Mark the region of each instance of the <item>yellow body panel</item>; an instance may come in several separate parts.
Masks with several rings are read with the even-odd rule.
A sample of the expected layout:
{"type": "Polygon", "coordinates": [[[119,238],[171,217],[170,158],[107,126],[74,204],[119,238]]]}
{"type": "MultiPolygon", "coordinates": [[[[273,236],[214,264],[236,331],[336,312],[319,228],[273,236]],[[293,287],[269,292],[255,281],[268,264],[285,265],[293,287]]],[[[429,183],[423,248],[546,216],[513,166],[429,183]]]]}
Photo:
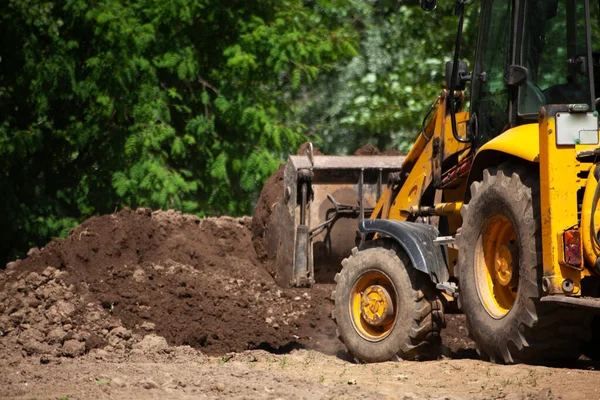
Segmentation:
{"type": "Polygon", "coordinates": [[[548,294],[563,294],[563,282],[568,279],[572,280],[574,289],[570,295],[581,295],[580,283],[583,276],[583,264],[580,269],[564,264],[564,246],[562,240],[562,236],[565,230],[579,227],[577,191],[587,185],[587,178],[581,178],[579,172],[587,168],[576,159],[577,151],[583,146],[557,146],[556,141],[556,121],[554,116],[542,118],[540,122],[540,153],[539,157],[540,173],[540,190],[542,233],[542,249],[544,288],[548,294]]]}
{"type": "Polygon", "coordinates": [[[478,152],[476,157],[485,152],[491,150],[497,151],[515,156],[524,160],[532,162],[538,162],[539,152],[539,128],[538,124],[526,124],[510,129],[493,139],[481,147],[478,152]]]}
{"type": "MultiPolygon", "coordinates": [[[[522,125],[508,130],[487,143],[478,150],[472,165],[479,168],[482,160],[492,152],[506,154],[539,165],[540,176],[539,197],[541,204],[541,222],[542,226],[541,245],[544,285],[547,294],[564,294],[563,285],[566,279],[572,282],[573,289],[566,294],[573,296],[581,296],[581,279],[591,273],[584,265],[574,266],[566,263],[563,236],[566,230],[579,229],[581,237],[581,249],[588,265],[600,255],[600,249],[593,243],[589,230],[589,220],[593,192],[597,184],[595,179],[587,177],[592,164],[577,161],[577,152],[593,150],[595,145],[569,145],[560,146],[556,144],[556,129],[554,117],[545,116],[537,123],[522,125]],[[583,189],[585,193],[581,209],[577,203],[582,201],[583,189]]],[[[468,144],[458,142],[453,137],[449,118],[446,114],[447,105],[443,95],[436,102],[439,106],[426,127],[425,135],[421,134],[403,164],[404,176],[399,186],[386,188],[370,218],[414,221],[420,210],[428,210],[434,215],[447,217],[446,230],[452,235],[461,227],[462,219],[459,213],[438,209],[443,206],[458,209],[464,200],[468,181],[462,174],[450,184],[441,179],[459,165],[466,163],[473,157],[468,144]],[[423,195],[427,190],[431,197],[432,186],[436,186],[434,204],[423,204],[423,195]],[[441,164],[450,157],[458,155],[458,165],[450,166],[441,164]]],[[[459,135],[465,137],[468,112],[461,112],[456,115],[459,135]]],[[[449,272],[453,276],[457,258],[457,249],[449,247],[447,251],[449,272]]],[[[596,230],[600,229],[600,209],[598,211],[596,230]]],[[[435,218],[431,223],[437,226],[435,218]]]]}
{"type": "Polygon", "coordinates": [[[424,129],[425,132],[421,133],[417,138],[411,149],[407,155],[403,163],[402,168],[407,171],[411,169],[414,164],[419,160],[424,150],[431,141],[425,137],[433,138],[438,131],[439,133],[440,124],[437,122],[443,120],[445,115],[444,110],[446,105],[441,96],[439,96],[435,101],[432,106],[436,111],[433,114],[431,119],[429,120],[424,129]]]}
{"type": "MultiPolygon", "coordinates": [[[[403,170],[410,172],[391,205],[387,213],[384,207],[383,214],[387,214],[387,218],[395,220],[407,220],[411,214],[411,207],[418,207],[421,203],[421,198],[425,190],[430,186],[434,179],[434,172],[440,165],[444,158],[466,149],[470,145],[456,141],[452,134],[450,117],[446,115],[447,103],[443,100],[425,130],[426,134],[431,138],[428,142],[424,136],[420,135],[411,151],[407,156],[403,164],[403,170]],[[443,143],[442,150],[440,150],[440,143],[443,143]]],[[[458,112],[456,118],[459,136],[465,137],[467,124],[469,117],[468,112],[458,112]]],[[[379,215],[376,208],[373,216],[379,215]]]]}

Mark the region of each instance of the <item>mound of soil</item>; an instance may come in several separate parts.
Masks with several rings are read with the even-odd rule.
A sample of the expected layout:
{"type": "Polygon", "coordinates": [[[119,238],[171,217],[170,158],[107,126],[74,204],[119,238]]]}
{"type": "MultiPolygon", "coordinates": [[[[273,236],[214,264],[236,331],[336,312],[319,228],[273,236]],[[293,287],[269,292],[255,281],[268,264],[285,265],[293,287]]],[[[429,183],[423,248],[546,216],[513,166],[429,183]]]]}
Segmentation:
{"type": "MultiPolygon", "coordinates": [[[[254,219],[225,217],[201,219],[178,212],[125,209],[115,214],[91,218],[70,232],[67,238],[52,241],[43,249],[31,249],[26,259],[10,263],[0,273],[0,354],[39,356],[42,363],[49,362],[49,357],[75,357],[92,351],[97,354],[135,355],[163,340],[179,352],[201,352],[211,356],[260,348],[272,352],[285,352],[298,347],[310,348],[331,354],[343,351],[343,345],[336,339],[334,323],[329,317],[332,306],[329,298],[333,284],[319,284],[310,289],[283,289],[276,286],[261,243],[273,206],[282,194],[283,165],[266,183],[256,207],[254,219]]],[[[469,355],[474,345],[466,336],[461,316],[455,316],[442,336],[447,347],[445,354],[452,357],[469,355]]],[[[371,146],[357,151],[364,155],[379,151],[371,146]]]]}
{"type": "Polygon", "coordinates": [[[91,218],[72,231],[67,238],[53,241],[41,250],[33,249],[25,260],[10,263],[0,276],[0,351],[21,350],[25,355],[76,356],[95,348],[103,348],[107,351],[130,351],[149,333],[164,337],[170,345],[189,345],[209,355],[216,355],[258,348],[274,351],[284,351],[297,346],[314,347],[331,345],[326,338],[334,338],[335,327],[328,317],[331,306],[326,299],[331,288],[323,286],[310,290],[279,289],[262,266],[251,245],[250,218],[233,219],[228,217],[203,219],[175,212],[126,209],[115,214],[91,218]]]}
{"type": "Polygon", "coordinates": [[[353,155],[358,156],[368,156],[372,155],[391,156],[395,156],[402,155],[402,153],[396,149],[392,148],[389,148],[382,152],[377,147],[370,144],[366,144],[355,151],[353,155]]]}
{"type": "Polygon", "coordinates": [[[269,274],[274,277],[276,273],[274,263],[267,263],[267,254],[263,240],[265,233],[268,229],[270,217],[276,204],[281,198],[283,194],[283,177],[285,164],[281,164],[279,168],[268,180],[264,185],[254,210],[251,227],[252,235],[252,243],[259,259],[264,262],[269,274]]]}

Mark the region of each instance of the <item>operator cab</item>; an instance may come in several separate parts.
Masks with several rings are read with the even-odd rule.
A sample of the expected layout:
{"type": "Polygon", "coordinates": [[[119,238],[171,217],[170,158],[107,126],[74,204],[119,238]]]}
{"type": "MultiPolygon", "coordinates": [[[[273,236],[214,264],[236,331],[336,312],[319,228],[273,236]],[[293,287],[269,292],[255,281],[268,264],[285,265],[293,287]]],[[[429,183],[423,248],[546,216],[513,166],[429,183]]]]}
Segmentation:
{"type": "Polygon", "coordinates": [[[470,135],[476,149],[506,130],[519,125],[537,122],[539,107],[548,104],[586,104],[590,112],[596,110],[596,93],[600,93],[600,48],[600,1],[591,0],[481,0],[479,33],[471,91],[471,112],[470,135]]]}

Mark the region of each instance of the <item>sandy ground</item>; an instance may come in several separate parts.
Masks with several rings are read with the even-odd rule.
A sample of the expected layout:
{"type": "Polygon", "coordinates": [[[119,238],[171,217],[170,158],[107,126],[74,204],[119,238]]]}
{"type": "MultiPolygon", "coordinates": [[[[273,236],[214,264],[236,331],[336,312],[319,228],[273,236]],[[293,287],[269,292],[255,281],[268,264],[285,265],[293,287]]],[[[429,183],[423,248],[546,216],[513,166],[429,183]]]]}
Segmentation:
{"type": "Polygon", "coordinates": [[[362,398],[428,399],[600,399],[600,374],[593,365],[583,362],[572,368],[556,368],[524,365],[502,366],[471,359],[452,360],[448,359],[426,362],[391,362],[378,364],[360,365],[310,350],[297,350],[285,355],[276,355],[257,350],[215,357],[183,355],[157,361],[151,357],[134,360],[102,360],[91,354],[77,359],[56,359],[45,365],[32,358],[25,358],[0,367],[1,382],[0,397],[19,399],[182,399],[215,398],[357,399],[362,398]]]}

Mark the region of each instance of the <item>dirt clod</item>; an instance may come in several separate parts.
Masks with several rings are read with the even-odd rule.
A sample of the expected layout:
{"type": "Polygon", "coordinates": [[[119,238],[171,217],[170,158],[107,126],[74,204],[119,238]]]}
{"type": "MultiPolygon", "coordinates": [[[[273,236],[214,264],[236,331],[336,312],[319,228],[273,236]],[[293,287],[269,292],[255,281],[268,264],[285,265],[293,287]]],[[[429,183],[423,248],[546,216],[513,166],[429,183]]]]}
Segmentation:
{"type": "Polygon", "coordinates": [[[141,383],[143,388],[146,389],[155,389],[159,387],[159,385],[154,381],[150,379],[146,379],[148,380],[145,380],[141,383]]]}
{"type": "Polygon", "coordinates": [[[67,340],[63,345],[60,351],[61,355],[68,357],[74,357],[79,356],[84,354],[85,350],[85,343],[74,340],[67,340]]]}

